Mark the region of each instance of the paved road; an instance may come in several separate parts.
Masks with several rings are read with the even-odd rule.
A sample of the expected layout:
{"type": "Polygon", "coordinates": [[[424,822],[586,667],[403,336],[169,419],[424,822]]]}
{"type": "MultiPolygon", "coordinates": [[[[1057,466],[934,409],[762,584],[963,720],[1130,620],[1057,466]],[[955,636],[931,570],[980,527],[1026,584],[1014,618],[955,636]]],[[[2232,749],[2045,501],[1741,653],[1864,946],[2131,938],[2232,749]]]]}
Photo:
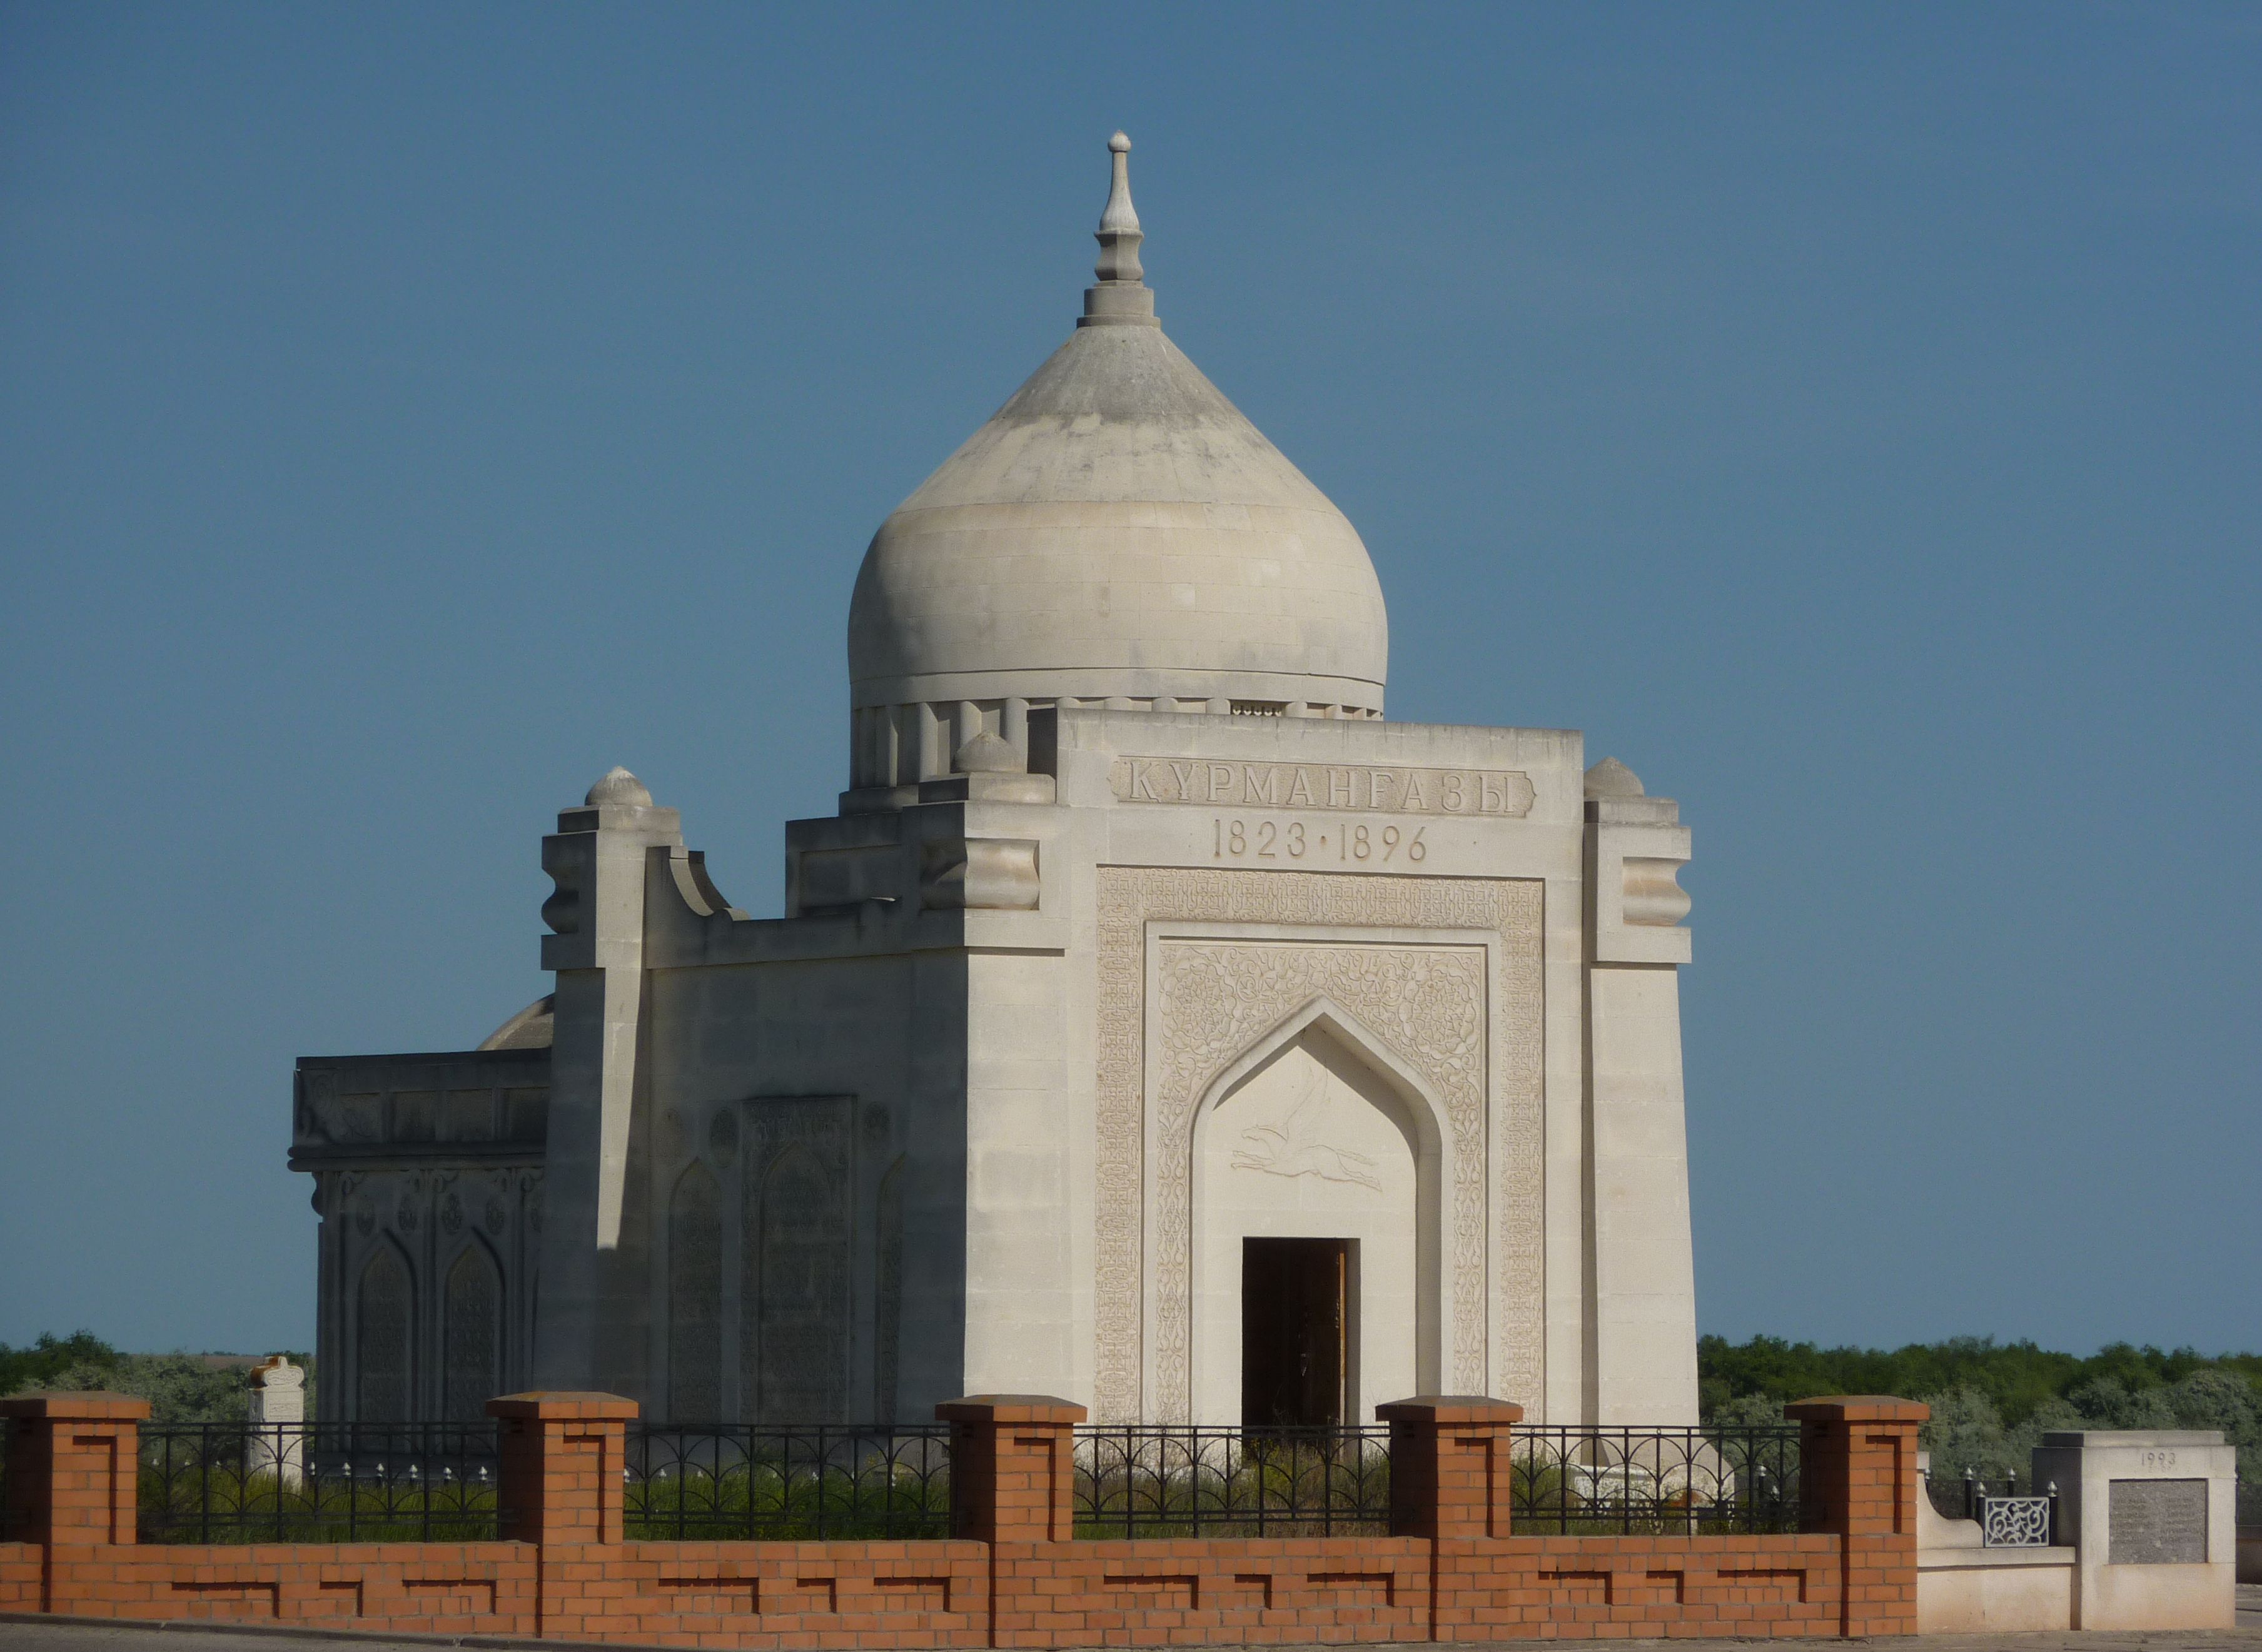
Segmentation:
{"type": "MultiPolygon", "coordinates": [[[[198,1625],[113,1625],[55,1620],[0,1620],[0,1652],[429,1652],[436,1646],[529,1648],[573,1644],[500,1637],[378,1637],[344,1632],[321,1634],[277,1629],[248,1630],[198,1625]]],[[[2262,1652],[2262,1584],[2240,1586],[2237,1629],[2214,1632],[2051,1634],[2015,1635],[1948,1635],[1825,1644],[1874,1648],[1876,1652],[2262,1652]]],[[[1610,1652],[1696,1652],[1691,1641],[1652,1640],[1609,1641],[1610,1652]]],[[[1717,1652],[1786,1651],[1783,1641],[1703,1641],[1717,1652]]],[[[1496,1642],[1502,1652],[1567,1652],[1563,1641],[1496,1642]]],[[[1272,1647],[1264,1652],[1297,1652],[1296,1648],[1272,1647]]]]}

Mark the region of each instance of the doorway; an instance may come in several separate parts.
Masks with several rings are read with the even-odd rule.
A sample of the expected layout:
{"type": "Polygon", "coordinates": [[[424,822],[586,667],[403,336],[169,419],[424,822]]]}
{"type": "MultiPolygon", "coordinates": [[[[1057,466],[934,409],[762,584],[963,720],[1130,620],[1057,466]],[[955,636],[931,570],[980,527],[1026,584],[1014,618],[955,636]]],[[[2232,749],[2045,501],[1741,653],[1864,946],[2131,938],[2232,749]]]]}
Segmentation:
{"type": "Polygon", "coordinates": [[[1350,1414],[1353,1241],[1337,1239],[1244,1239],[1242,1289],[1243,1344],[1242,1422],[1247,1427],[1341,1426],[1350,1414]]]}

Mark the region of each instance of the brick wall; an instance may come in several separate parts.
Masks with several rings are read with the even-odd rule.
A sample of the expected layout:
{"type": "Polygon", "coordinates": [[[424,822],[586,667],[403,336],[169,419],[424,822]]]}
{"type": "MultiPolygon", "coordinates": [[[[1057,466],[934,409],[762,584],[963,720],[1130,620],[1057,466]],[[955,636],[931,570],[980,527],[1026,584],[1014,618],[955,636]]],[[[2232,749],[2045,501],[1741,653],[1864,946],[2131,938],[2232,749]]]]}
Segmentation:
{"type": "Polygon", "coordinates": [[[139,1401],[105,1395],[44,1395],[0,1402],[11,1443],[10,1534],[32,1540],[0,1545],[0,1608],[88,1618],[280,1621],[393,1633],[479,1634],[757,1648],[1145,1646],[1650,1636],[1908,1634],[1915,1631],[1914,1439],[1925,1408],[1892,1398],[1847,1397],[1799,1402],[1807,1532],[1776,1536],[1516,1537],[1512,1531],[1507,1463],[1517,1407],[1485,1399],[1423,1399],[1381,1408],[1393,1435],[1391,1537],[1076,1541],[1072,1535],[1073,1431],[1082,1408],[1042,1396],[974,1396],[938,1408],[953,1430],[953,1537],[947,1541],[848,1542],[624,1542],[621,1467],[634,1405],[610,1395],[538,1392],[493,1401],[501,1438],[503,1541],[486,1543],[204,1546],[136,1544],[133,1519],[139,1401]]]}

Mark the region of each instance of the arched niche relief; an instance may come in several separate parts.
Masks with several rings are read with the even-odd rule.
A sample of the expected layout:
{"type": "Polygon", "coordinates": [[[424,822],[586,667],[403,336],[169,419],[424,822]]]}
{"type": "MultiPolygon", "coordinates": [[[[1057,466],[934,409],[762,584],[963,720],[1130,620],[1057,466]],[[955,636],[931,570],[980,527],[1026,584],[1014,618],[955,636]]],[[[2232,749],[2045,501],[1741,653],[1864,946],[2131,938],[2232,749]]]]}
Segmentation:
{"type": "Polygon", "coordinates": [[[904,1189],[907,1174],[908,1156],[898,1155],[881,1179],[876,1193],[875,1232],[874,1414],[877,1420],[892,1423],[897,1416],[904,1255],[904,1189]]]}
{"type": "Polygon", "coordinates": [[[668,1419],[676,1423],[711,1423],[724,1420],[721,1392],[723,1333],[722,1311],[723,1189],[719,1180],[703,1163],[695,1160],[679,1176],[669,1199],[667,1217],[668,1419]]]}
{"type": "Polygon", "coordinates": [[[795,1143],[780,1150],[762,1178],[748,1232],[753,1242],[748,1269],[753,1333],[753,1383],[755,1419],[766,1422],[815,1423],[845,1421],[849,1274],[848,1233],[841,1176],[807,1146],[795,1143]]]}
{"type": "Polygon", "coordinates": [[[737,1397],[739,1414],[751,1422],[839,1423],[866,1411],[868,1400],[851,1397],[852,1306],[861,1302],[854,1275],[865,1262],[870,1239],[855,1220],[854,1097],[846,1095],[749,1097],[741,1105],[738,1160],[734,1295],[738,1305],[737,1397]]]}
{"type": "Polygon", "coordinates": [[[475,1235],[467,1239],[450,1264],[444,1276],[443,1304],[443,1418],[449,1421],[475,1423],[485,1419],[486,1402],[502,1391],[504,1289],[501,1263],[483,1239],[475,1235]]]}
{"type": "Polygon", "coordinates": [[[400,1423],[412,1420],[414,1361],[414,1289],[412,1262],[389,1233],[375,1239],[356,1280],[353,1303],[355,1416],[361,1423],[400,1423]]]}
{"type": "Polygon", "coordinates": [[[1186,1415],[1203,1424],[1243,1421],[1243,1284],[1247,1241],[1301,1239],[1344,1241],[1344,1420],[1368,1422],[1377,1404],[1441,1390],[1451,1362],[1451,1285],[1446,1276],[1453,1147],[1444,1103],[1430,1084],[1332,1000],[1315,996],[1261,1037],[1213,1079],[1192,1111],[1188,1137],[1191,1289],[1185,1308],[1190,1360],[1186,1415]]]}

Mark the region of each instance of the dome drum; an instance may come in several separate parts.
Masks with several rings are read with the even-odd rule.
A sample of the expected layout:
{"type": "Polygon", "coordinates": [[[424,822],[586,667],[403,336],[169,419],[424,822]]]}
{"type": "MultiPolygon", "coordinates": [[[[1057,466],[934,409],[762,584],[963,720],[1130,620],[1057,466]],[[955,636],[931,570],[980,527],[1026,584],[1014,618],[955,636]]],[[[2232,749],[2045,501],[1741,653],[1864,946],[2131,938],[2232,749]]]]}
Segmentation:
{"type": "Polygon", "coordinates": [[[970,743],[986,735],[1011,749],[1018,770],[1030,767],[1029,715],[1058,707],[1150,713],[1379,721],[1380,707],[1358,701],[1317,701],[1290,696],[1311,693],[1315,686],[1310,678],[1277,679],[1253,678],[1232,686],[1247,691],[1214,696],[1092,694],[954,700],[861,707],[852,711],[852,807],[891,807],[901,800],[892,791],[969,771],[960,757],[970,743]]]}

